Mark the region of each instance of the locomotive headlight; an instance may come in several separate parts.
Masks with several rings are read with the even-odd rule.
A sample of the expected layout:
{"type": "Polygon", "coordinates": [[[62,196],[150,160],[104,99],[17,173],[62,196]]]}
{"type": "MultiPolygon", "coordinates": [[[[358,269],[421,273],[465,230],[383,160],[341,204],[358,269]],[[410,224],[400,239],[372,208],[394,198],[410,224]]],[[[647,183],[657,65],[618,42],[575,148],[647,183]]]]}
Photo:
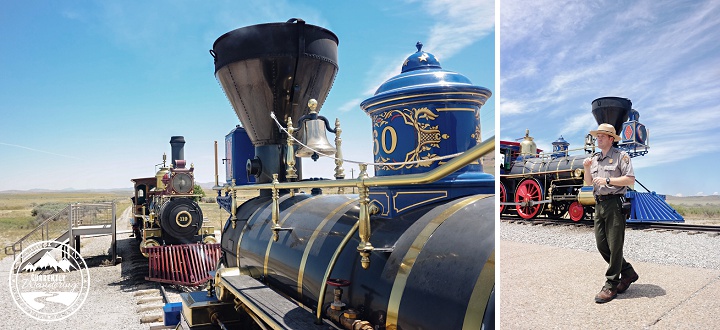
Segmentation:
{"type": "Polygon", "coordinates": [[[193,181],[190,175],[186,173],[175,173],[172,179],[172,187],[175,192],[181,194],[188,194],[192,192],[193,188],[193,181]]]}

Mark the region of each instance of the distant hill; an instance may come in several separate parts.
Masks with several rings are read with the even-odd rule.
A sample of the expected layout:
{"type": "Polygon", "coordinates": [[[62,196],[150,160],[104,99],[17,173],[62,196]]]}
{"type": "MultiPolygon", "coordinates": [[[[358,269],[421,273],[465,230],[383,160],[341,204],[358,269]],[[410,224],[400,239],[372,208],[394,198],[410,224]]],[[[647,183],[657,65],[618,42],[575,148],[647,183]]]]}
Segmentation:
{"type": "MultiPolygon", "coordinates": [[[[201,188],[208,190],[211,190],[215,185],[215,183],[213,182],[204,182],[206,183],[201,182],[197,182],[197,184],[201,186],[201,188]]],[[[221,185],[225,182],[220,182],[220,186],[221,185]]]]}
{"type": "Polygon", "coordinates": [[[697,205],[695,204],[703,205],[707,205],[707,204],[711,205],[720,206],[720,195],[704,196],[686,196],[682,197],[667,195],[665,200],[669,203],[677,205],[697,205]]]}

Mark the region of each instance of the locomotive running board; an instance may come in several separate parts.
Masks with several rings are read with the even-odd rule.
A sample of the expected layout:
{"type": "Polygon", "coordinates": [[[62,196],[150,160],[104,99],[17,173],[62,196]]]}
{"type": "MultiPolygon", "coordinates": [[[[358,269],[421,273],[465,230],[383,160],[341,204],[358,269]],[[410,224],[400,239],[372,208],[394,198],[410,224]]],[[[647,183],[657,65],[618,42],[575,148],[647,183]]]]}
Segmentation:
{"type": "Polygon", "coordinates": [[[324,319],[322,325],[315,324],[315,319],[314,314],[301,307],[250,276],[246,275],[232,275],[220,277],[220,284],[224,287],[244,305],[264,322],[274,329],[328,329],[328,327],[336,328],[324,319]]]}
{"type": "Polygon", "coordinates": [[[176,245],[147,247],[149,275],[146,278],[146,280],[164,283],[191,286],[197,286],[207,281],[211,278],[209,272],[214,271],[221,254],[220,244],[185,244],[183,245],[176,245]]]}

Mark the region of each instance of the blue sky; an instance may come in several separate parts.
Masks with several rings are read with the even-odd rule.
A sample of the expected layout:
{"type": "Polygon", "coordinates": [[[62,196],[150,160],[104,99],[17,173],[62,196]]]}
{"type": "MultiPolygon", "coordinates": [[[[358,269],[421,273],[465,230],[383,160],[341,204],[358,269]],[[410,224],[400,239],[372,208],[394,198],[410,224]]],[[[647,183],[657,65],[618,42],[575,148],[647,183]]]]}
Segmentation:
{"type": "Polygon", "coordinates": [[[720,19],[720,1],[662,1],[652,0],[630,1],[578,1],[548,0],[536,1],[502,0],[500,8],[500,137],[504,141],[523,137],[527,127],[540,148],[551,151],[551,143],[561,136],[571,144],[570,148],[582,146],[586,134],[598,126],[591,113],[591,102],[598,97],[613,96],[629,98],[640,113],[640,120],[649,130],[651,147],[647,155],[633,159],[636,178],[648,188],[662,194],[687,196],[718,194],[720,178],[716,164],[720,163],[720,155],[715,150],[720,137],[720,19]]]}
{"type": "MultiPolygon", "coordinates": [[[[130,188],[130,178],[152,176],[164,152],[170,153],[169,136],[182,135],[186,138],[185,158],[195,165],[197,179],[202,182],[213,182],[213,141],[220,141],[220,159],[224,137],[239,121],[215,79],[213,61],[208,51],[219,36],[235,28],[269,22],[284,22],[293,17],[303,18],[307,23],[328,28],[339,37],[339,73],[321,113],[331,119],[339,117],[343,128],[343,150],[345,158],[372,162],[370,119],[358,107],[382,82],[399,73],[403,60],[416,51],[415,43],[422,40],[425,50],[438,56],[444,69],[462,73],[477,85],[495,90],[494,1],[368,1],[362,2],[314,1],[62,1],[0,1],[0,186],[0,190],[112,188],[130,188]]],[[[483,139],[492,136],[495,130],[494,97],[485,104],[481,117],[483,139]]],[[[334,164],[326,160],[310,166],[306,160],[304,177],[317,176],[331,177],[334,164]]],[[[348,177],[353,166],[346,164],[345,169],[348,177]]],[[[224,178],[223,166],[219,177],[224,178]]]]}

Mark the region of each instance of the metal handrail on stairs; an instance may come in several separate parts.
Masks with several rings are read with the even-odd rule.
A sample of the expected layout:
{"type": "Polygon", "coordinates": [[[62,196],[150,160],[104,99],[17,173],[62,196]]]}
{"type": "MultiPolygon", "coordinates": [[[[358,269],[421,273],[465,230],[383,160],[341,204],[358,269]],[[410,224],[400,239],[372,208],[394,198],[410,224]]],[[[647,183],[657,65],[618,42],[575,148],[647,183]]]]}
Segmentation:
{"type": "Polygon", "coordinates": [[[67,222],[60,222],[61,217],[66,214],[68,215],[73,204],[70,204],[64,208],[45,220],[30,232],[14,243],[5,247],[5,255],[12,255],[14,260],[17,253],[23,250],[23,248],[37,242],[60,238],[66,230],[67,232],[67,222]],[[51,238],[50,234],[51,226],[53,227],[53,235],[57,231],[58,233],[51,238]],[[38,231],[40,236],[38,240],[38,231]]]}
{"type": "MultiPolygon", "coordinates": [[[[116,221],[115,210],[115,203],[77,203],[70,204],[44,221],[31,231],[16,242],[5,247],[5,255],[12,255],[14,260],[18,253],[26,247],[38,242],[45,241],[55,241],[63,243],[73,239],[73,236],[93,234],[113,234],[113,254],[115,254],[115,225],[116,221]],[[103,214],[98,218],[98,214],[104,211],[110,214],[103,214]]],[[[70,242],[71,246],[75,245],[70,242]]]]}

